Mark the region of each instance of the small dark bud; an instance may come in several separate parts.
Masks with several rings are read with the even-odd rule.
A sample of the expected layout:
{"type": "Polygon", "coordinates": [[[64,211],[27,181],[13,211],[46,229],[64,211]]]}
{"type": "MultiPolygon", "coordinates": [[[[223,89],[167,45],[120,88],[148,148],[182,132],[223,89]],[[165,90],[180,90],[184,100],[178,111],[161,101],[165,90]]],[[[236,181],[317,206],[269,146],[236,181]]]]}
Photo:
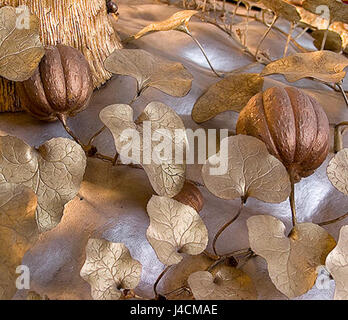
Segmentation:
{"type": "Polygon", "coordinates": [[[107,11],[108,13],[112,13],[116,14],[118,11],[118,7],[116,3],[112,1],[107,1],[107,11]]]}

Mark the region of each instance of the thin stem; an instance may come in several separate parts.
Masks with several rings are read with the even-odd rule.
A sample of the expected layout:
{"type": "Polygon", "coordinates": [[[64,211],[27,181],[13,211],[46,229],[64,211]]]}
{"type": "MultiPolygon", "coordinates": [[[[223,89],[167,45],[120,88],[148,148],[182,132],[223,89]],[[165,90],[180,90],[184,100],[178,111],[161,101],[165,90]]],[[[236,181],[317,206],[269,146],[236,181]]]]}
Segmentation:
{"type": "Polygon", "coordinates": [[[301,38],[309,29],[309,27],[307,27],[303,29],[297,36],[292,39],[295,40],[295,41],[301,38]]]}
{"type": "Polygon", "coordinates": [[[166,273],[170,268],[172,266],[167,266],[161,273],[158,277],[154,284],[153,288],[155,295],[155,299],[158,300],[159,296],[158,292],[157,291],[157,287],[160,281],[166,273]]]}
{"type": "Polygon", "coordinates": [[[88,144],[90,147],[93,143],[96,137],[100,135],[106,128],[105,124],[104,126],[95,133],[90,139],[88,143],[88,144]]]}
{"type": "Polygon", "coordinates": [[[295,184],[294,180],[293,173],[289,173],[291,185],[291,192],[289,200],[290,200],[290,205],[292,216],[292,223],[294,227],[297,223],[296,213],[295,196],[295,184]]]}
{"type": "Polygon", "coordinates": [[[283,57],[287,57],[286,56],[290,42],[293,31],[296,26],[296,23],[292,22],[291,23],[291,27],[290,25],[289,33],[288,35],[286,44],[284,50],[283,57]]]}
{"type": "Polygon", "coordinates": [[[247,46],[247,38],[249,26],[249,21],[250,9],[250,5],[247,5],[247,11],[246,24],[244,34],[243,41],[243,45],[246,46],[247,46]]]}
{"type": "Polygon", "coordinates": [[[85,151],[86,147],[74,133],[67,124],[67,116],[62,114],[58,114],[57,117],[59,121],[60,121],[64,128],[67,133],[73,138],[75,142],[79,144],[85,151]]]}
{"type": "Polygon", "coordinates": [[[228,227],[234,222],[235,222],[240,215],[244,206],[245,201],[242,200],[239,208],[237,213],[232,219],[222,226],[216,234],[213,240],[212,245],[213,251],[215,255],[219,256],[216,249],[216,243],[219,237],[227,227],[228,227]]]}
{"type": "Polygon", "coordinates": [[[343,220],[348,217],[348,213],[345,213],[345,214],[337,218],[323,222],[317,224],[320,226],[323,226],[335,223],[340,221],[343,220]]]}
{"type": "Polygon", "coordinates": [[[209,66],[215,75],[221,78],[222,76],[216,72],[216,71],[212,65],[204,49],[200,43],[191,33],[186,26],[184,27],[183,27],[182,31],[189,35],[199,48],[204,56],[209,66]]]}
{"type": "Polygon", "coordinates": [[[321,51],[324,50],[328,34],[329,30],[329,25],[328,28],[325,30],[321,45],[321,49],[320,49],[321,51]]]}
{"type": "Polygon", "coordinates": [[[238,1],[234,10],[231,18],[230,29],[230,33],[232,33],[232,28],[233,24],[236,14],[241,2],[241,0],[238,0],[238,1]]]}
{"type": "Polygon", "coordinates": [[[260,49],[260,47],[263,42],[271,30],[273,26],[276,22],[278,20],[278,16],[276,14],[273,19],[271,24],[269,26],[265,33],[264,33],[257,46],[255,56],[257,58],[258,53],[260,49]]]}
{"type": "Polygon", "coordinates": [[[340,83],[337,83],[338,88],[339,88],[341,93],[342,93],[344,99],[347,107],[348,107],[348,98],[342,84],[342,82],[338,82],[340,83]]]}

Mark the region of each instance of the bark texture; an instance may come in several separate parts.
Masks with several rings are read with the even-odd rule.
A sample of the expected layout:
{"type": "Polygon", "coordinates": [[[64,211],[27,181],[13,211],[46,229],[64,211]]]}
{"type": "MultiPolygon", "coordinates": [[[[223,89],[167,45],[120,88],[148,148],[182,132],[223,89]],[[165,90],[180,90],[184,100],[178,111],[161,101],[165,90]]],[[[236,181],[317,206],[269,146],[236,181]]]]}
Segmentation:
{"type": "MultiPolygon", "coordinates": [[[[114,29],[110,20],[114,18],[107,14],[106,0],[4,0],[0,0],[0,7],[7,5],[13,6],[26,5],[30,8],[31,12],[37,15],[41,22],[41,38],[44,45],[54,45],[59,43],[71,46],[77,48],[84,54],[88,61],[92,72],[94,87],[98,87],[107,81],[112,75],[104,69],[103,62],[110,53],[116,49],[121,48],[121,43],[114,29]]],[[[16,94],[16,84],[12,82],[0,77],[0,112],[13,111],[21,111],[20,101],[16,94]]]]}

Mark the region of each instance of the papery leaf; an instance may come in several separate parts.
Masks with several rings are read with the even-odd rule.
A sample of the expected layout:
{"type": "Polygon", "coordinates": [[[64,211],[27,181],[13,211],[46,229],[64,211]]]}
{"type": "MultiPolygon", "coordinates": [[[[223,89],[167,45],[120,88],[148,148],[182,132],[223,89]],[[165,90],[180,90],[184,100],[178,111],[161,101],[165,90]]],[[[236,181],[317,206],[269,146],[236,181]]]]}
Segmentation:
{"type": "Polygon", "coordinates": [[[285,19],[292,22],[296,22],[300,21],[301,17],[299,13],[297,11],[295,6],[289,3],[282,0],[261,0],[261,4],[262,3],[268,8],[272,10],[276,15],[285,19]]]}
{"type": "Polygon", "coordinates": [[[288,237],[284,235],[285,229],[284,223],[272,216],[259,215],[251,217],[247,220],[247,224],[249,235],[249,241],[251,249],[267,261],[269,275],[276,288],[288,297],[293,298],[302,295],[311,289],[315,283],[317,276],[317,267],[325,264],[325,259],[328,254],[336,245],[335,240],[328,234],[326,230],[315,224],[311,223],[298,223],[292,230],[288,237]]]}
{"type": "Polygon", "coordinates": [[[305,0],[302,4],[303,8],[313,13],[320,14],[318,15],[322,14],[322,10],[319,9],[321,8],[325,8],[322,6],[326,6],[329,10],[329,17],[328,17],[331,21],[340,21],[344,23],[348,23],[348,9],[347,5],[339,1],[333,0],[305,0]]]}
{"type": "Polygon", "coordinates": [[[305,53],[297,53],[275,61],[267,65],[263,70],[260,75],[265,76],[273,74],[283,74],[287,80],[287,81],[292,82],[308,77],[320,80],[326,82],[332,82],[336,83],[341,81],[345,77],[346,73],[344,70],[348,65],[348,59],[342,55],[329,51],[324,50],[320,51],[305,53]]]}
{"type": "Polygon", "coordinates": [[[41,232],[46,231],[56,226],[61,219],[63,213],[64,205],[72,199],[77,194],[84,175],[86,164],[86,157],[84,152],[80,146],[75,142],[69,139],[61,138],[55,138],[41,145],[38,149],[34,149],[18,138],[9,136],[4,136],[0,138],[0,193],[8,191],[13,184],[26,186],[31,188],[36,194],[38,198],[38,206],[36,216],[38,225],[41,232]]]}
{"type": "Polygon", "coordinates": [[[221,142],[220,153],[209,158],[202,168],[202,176],[205,184],[209,191],[219,198],[226,199],[233,199],[241,197],[245,200],[249,197],[252,197],[262,201],[274,203],[279,203],[287,199],[291,190],[289,177],[286,169],[280,161],[269,153],[264,143],[256,138],[244,135],[239,135],[226,138],[221,142]],[[210,171],[218,168],[225,173],[220,174],[210,171]],[[215,164],[217,159],[219,159],[219,165],[215,164]]]}
{"type": "Polygon", "coordinates": [[[182,26],[187,26],[192,16],[198,13],[198,11],[192,10],[184,10],[177,12],[167,19],[163,21],[153,23],[147,26],[140,31],[135,35],[134,34],[134,39],[138,39],[143,36],[151,32],[176,30],[182,26]]]}
{"type": "Polygon", "coordinates": [[[330,181],[335,188],[344,194],[348,195],[348,148],[344,148],[337,153],[334,158],[331,159],[327,168],[327,174],[330,181]]]}
{"type": "Polygon", "coordinates": [[[193,255],[197,255],[204,251],[208,242],[208,232],[206,227],[199,215],[192,207],[183,204],[173,199],[157,196],[153,196],[148,203],[147,209],[150,219],[150,225],[146,233],[148,241],[154,249],[160,261],[164,264],[169,266],[180,262],[183,258],[182,253],[193,255]]]}
{"type": "Polygon", "coordinates": [[[329,254],[326,259],[326,267],[331,274],[335,281],[335,291],[334,300],[348,300],[348,225],[341,227],[339,238],[337,245],[329,254]]]}
{"type": "Polygon", "coordinates": [[[19,276],[16,272],[16,268],[21,265],[24,254],[30,249],[37,239],[39,231],[36,223],[35,214],[37,203],[37,198],[33,191],[26,187],[13,185],[8,190],[0,193],[0,300],[11,299],[17,290],[16,285],[16,278],[19,276]]]}
{"type": "Polygon", "coordinates": [[[24,11],[29,9],[23,9],[21,15],[29,15],[22,20],[23,18],[17,14],[16,8],[8,6],[0,8],[0,76],[1,76],[13,81],[23,81],[28,79],[34,72],[44,54],[44,49],[40,41],[39,31],[40,21],[36,16],[24,11]]]}
{"type": "Polygon", "coordinates": [[[186,143],[186,136],[184,124],[181,119],[171,108],[160,102],[151,102],[147,106],[137,120],[135,125],[133,118],[133,109],[127,105],[112,105],[107,107],[101,111],[100,116],[101,121],[111,130],[114,138],[116,149],[122,157],[133,160],[133,162],[140,163],[146,172],[148,176],[152,186],[157,194],[170,197],[177,195],[183,187],[185,179],[186,164],[175,164],[175,151],[180,152],[186,143]],[[146,145],[145,140],[151,139],[156,135],[165,136],[164,147],[172,150],[171,154],[162,154],[159,147],[162,142],[152,141],[151,147],[146,145]],[[151,125],[151,137],[145,136],[142,129],[145,121],[151,125]],[[132,146],[135,154],[129,155],[128,149],[132,146]],[[128,137],[132,136],[131,143],[128,141],[125,130],[128,130],[128,137]],[[149,155],[150,159],[145,160],[144,153],[149,155]],[[181,130],[181,133],[175,130],[181,130]],[[127,150],[124,149],[128,146],[127,150]]]}
{"type": "Polygon", "coordinates": [[[315,39],[313,43],[318,50],[322,49],[321,48],[322,42],[324,38],[326,32],[327,32],[327,36],[324,48],[326,50],[332,51],[337,53],[341,52],[342,48],[342,40],[341,36],[337,33],[333,31],[327,30],[329,31],[323,30],[316,30],[311,33],[311,36],[315,39]]]}
{"type": "Polygon", "coordinates": [[[142,267],[140,263],[132,258],[129,251],[123,243],[114,243],[101,239],[90,239],[86,247],[86,260],[80,272],[81,277],[91,285],[91,294],[94,300],[117,300],[121,298],[121,289],[134,289],[140,281],[141,277],[142,267]]]}
{"type": "Polygon", "coordinates": [[[257,74],[233,74],[219,81],[211,86],[196,102],[192,111],[192,117],[195,122],[200,123],[208,120],[225,111],[229,110],[239,112],[246,104],[250,99],[253,96],[262,90],[264,79],[257,74]]]}
{"type": "Polygon", "coordinates": [[[106,69],[112,73],[130,76],[137,80],[138,92],[140,92],[148,87],[154,87],[170,95],[179,97],[184,96],[190,91],[193,79],[192,75],[186,69],[181,63],[170,61],[153,55],[141,49],[117,49],[105,60],[104,64],[106,69]]]}
{"type": "Polygon", "coordinates": [[[216,267],[213,274],[207,271],[199,271],[190,275],[188,279],[188,283],[196,300],[253,300],[257,298],[256,290],[249,276],[242,271],[234,267],[223,265],[216,267]]]}
{"type": "Polygon", "coordinates": [[[190,255],[185,256],[177,265],[171,267],[166,273],[164,277],[161,282],[162,287],[162,291],[168,300],[190,300],[194,299],[193,295],[187,290],[175,290],[181,288],[188,287],[188,277],[193,273],[199,271],[206,271],[215,261],[207,256],[206,254],[202,253],[201,254],[192,256],[190,255]]]}

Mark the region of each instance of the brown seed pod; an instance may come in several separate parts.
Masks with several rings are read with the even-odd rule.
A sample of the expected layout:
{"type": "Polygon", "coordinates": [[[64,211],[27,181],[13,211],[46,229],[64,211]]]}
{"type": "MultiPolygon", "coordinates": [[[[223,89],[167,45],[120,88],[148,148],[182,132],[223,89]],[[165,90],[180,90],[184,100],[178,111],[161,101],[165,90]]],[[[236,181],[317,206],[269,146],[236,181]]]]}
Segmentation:
{"type": "Polygon", "coordinates": [[[204,204],[204,200],[202,195],[200,191],[193,183],[186,181],[183,188],[182,189],[179,194],[174,197],[174,199],[186,205],[189,205],[199,213],[203,208],[204,204]]]}
{"type": "Polygon", "coordinates": [[[45,55],[32,77],[22,83],[20,87],[20,96],[23,108],[38,119],[51,121],[57,119],[57,116],[73,116],[86,108],[93,91],[93,85],[91,73],[88,62],[80,51],[74,48],[63,45],[50,46],[45,49],[45,55]]]}
{"type": "Polygon", "coordinates": [[[269,152],[281,160],[294,180],[294,182],[298,182],[302,177],[306,177],[312,174],[322,163],[326,159],[329,148],[329,123],[326,114],[318,102],[313,98],[307,95],[302,91],[293,87],[280,88],[276,87],[268,89],[262,93],[257,94],[249,100],[248,104],[244,107],[239,116],[236,130],[237,134],[241,134],[250,135],[260,139],[267,145],[269,152]]]}

